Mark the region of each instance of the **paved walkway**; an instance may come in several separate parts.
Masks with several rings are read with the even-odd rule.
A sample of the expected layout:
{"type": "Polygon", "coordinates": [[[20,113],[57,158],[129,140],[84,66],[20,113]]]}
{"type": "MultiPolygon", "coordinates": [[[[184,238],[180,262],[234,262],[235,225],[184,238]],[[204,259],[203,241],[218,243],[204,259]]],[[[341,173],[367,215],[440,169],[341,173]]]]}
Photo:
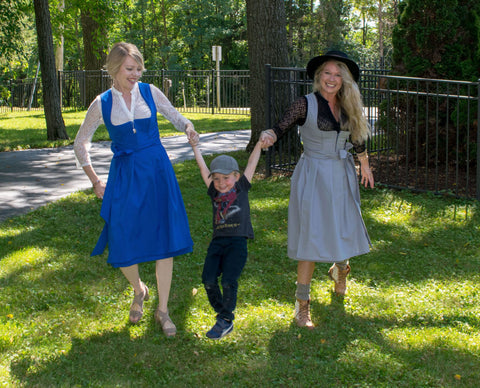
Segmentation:
{"type": "MultiPolygon", "coordinates": [[[[76,168],[76,163],[72,146],[58,148],[38,149],[9,152],[0,152],[0,223],[11,217],[23,214],[77,191],[84,190],[92,186],[81,168],[76,168]]],[[[200,148],[203,154],[212,154],[245,149],[250,137],[250,130],[200,134],[200,148]]],[[[185,135],[162,138],[162,142],[172,162],[176,163],[193,158],[193,153],[185,135]]],[[[93,166],[101,179],[106,181],[112,153],[110,149],[110,142],[93,143],[90,152],[93,166]]]]}

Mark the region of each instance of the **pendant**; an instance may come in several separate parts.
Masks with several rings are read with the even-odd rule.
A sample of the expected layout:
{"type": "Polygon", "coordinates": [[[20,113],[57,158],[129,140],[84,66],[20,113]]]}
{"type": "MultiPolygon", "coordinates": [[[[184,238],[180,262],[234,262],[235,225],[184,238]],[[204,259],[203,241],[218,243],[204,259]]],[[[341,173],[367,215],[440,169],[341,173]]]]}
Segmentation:
{"type": "Polygon", "coordinates": [[[134,134],[136,134],[136,132],[137,132],[135,128],[132,128],[134,134]]]}

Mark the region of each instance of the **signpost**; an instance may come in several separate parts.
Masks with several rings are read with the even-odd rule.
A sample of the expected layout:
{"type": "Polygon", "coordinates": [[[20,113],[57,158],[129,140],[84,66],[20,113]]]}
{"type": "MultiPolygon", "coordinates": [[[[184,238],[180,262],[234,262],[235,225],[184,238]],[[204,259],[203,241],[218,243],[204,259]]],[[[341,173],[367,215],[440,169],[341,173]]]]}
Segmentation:
{"type": "Polygon", "coordinates": [[[216,76],[217,80],[216,84],[217,94],[217,108],[219,112],[220,110],[220,62],[222,59],[222,47],[220,46],[212,46],[212,60],[216,62],[216,76]]]}

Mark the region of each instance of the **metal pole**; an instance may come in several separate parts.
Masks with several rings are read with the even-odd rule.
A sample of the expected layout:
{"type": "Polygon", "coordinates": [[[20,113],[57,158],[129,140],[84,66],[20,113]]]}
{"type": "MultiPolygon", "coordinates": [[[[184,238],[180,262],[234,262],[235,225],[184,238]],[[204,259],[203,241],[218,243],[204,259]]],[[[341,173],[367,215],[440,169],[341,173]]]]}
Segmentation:
{"type": "Polygon", "coordinates": [[[217,83],[216,87],[217,91],[217,108],[219,112],[221,107],[220,100],[220,62],[221,50],[221,46],[216,46],[216,63],[217,83]]]}
{"type": "Polygon", "coordinates": [[[206,103],[207,107],[207,111],[210,107],[210,78],[207,72],[206,81],[206,99],[207,99],[206,103]]]}
{"type": "Polygon", "coordinates": [[[57,75],[58,73],[59,96],[60,98],[60,107],[62,110],[63,106],[63,70],[58,70],[57,75]]]}

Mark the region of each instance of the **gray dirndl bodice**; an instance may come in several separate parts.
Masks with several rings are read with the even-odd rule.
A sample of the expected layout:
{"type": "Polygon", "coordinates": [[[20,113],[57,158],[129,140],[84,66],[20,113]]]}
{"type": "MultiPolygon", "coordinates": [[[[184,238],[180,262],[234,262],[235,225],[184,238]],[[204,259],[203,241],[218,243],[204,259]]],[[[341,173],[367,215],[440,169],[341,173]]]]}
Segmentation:
{"type": "Polygon", "coordinates": [[[361,214],[359,188],[358,180],[353,157],[349,150],[353,146],[348,141],[350,133],[346,131],[322,131],[317,126],[318,103],[314,94],[307,95],[308,107],[306,122],[299,129],[305,151],[298,162],[291,180],[291,190],[288,214],[288,257],[297,260],[324,262],[340,262],[348,258],[370,252],[370,240],[361,214]]]}

